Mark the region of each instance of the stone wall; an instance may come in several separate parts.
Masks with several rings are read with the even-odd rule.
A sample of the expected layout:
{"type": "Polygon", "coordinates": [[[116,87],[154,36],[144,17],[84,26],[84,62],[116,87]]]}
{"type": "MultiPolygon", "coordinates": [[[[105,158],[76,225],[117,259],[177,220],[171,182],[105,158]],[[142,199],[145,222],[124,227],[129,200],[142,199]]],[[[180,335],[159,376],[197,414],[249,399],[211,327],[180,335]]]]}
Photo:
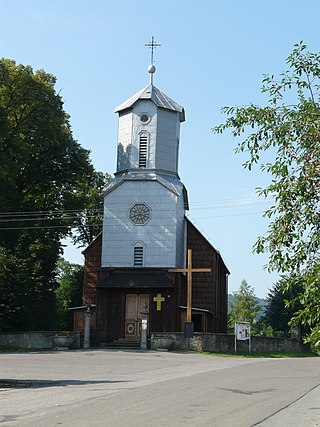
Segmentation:
{"type": "MultiPolygon", "coordinates": [[[[3,333],[0,334],[0,346],[12,347],[17,349],[42,350],[50,350],[54,348],[53,337],[56,332],[50,331],[31,331],[27,332],[3,333]]],[[[74,332],[75,341],[72,348],[80,348],[80,333],[74,332]]]]}
{"type": "MultiPolygon", "coordinates": [[[[151,350],[164,349],[174,350],[183,349],[189,349],[202,352],[218,352],[233,353],[235,350],[235,344],[234,335],[220,334],[209,334],[195,333],[194,338],[189,339],[189,348],[188,345],[188,339],[184,338],[184,333],[153,333],[151,337],[151,350]]],[[[251,340],[251,351],[264,353],[271,352],[302,352],[309,351],[309,346],[295,339],[253,336],[251,340]]],[[[237,351],[242,352],[248,352],[248,341],[237,341],[237,351]]]]}

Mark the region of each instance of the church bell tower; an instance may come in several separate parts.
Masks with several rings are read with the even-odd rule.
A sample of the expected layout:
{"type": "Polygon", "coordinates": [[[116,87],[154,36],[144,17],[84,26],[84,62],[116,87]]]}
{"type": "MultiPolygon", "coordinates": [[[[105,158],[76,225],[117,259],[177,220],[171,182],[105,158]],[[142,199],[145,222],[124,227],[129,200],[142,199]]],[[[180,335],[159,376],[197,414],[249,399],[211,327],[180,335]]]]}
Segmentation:
{"type": "Polygon", "coordinates": [[[147,46],[151,47],[151,64],[148,69],[150,82],[143,88],[115,109],[118,116],[117,167],[113,179],[107,183],[104,193],[104,209],[103,230],[85,250],[85,273],[83,299],[84,306],[75,308],[75,330],[83,330],[85,311],[90,306],[94,309],[91,326],[92,340],[96,345],[108,346],[120,340],[132,340],[138,343],[143,333],[145,346],[146,334],[150,336],[154,333],[183,331],[187,320],[190,325],[190,316],[196,332],[212,332],[227,333],[227,277],[229,272],[219,253],[185,215],[188,205],[187,192],[178,174],[180,124],[186,119],[183,107],[158,89],[153,82],[155,67],[153,63],[153,50],[156,45],[153,38],[147,46]],[[189,280],[192,272],[199,272],[193,278],[189,280]]]}
{"type": "Polygon", "coordinates": [[[178,175],[178,165],[180,130],[180,123],[185,120],[185,112],[181,106],[153,85],[153,77],[155,70],[153,63],[153,47],[156,45],[152,42],[151,64],[148,68],[150,79],[149,84],[116,108],[115,112],[119,114],[118,132],[117,170],[114,179],[108,183],[104,193],[104,214],[102,252],[102,267],[121,268],[143,267],[148,268],[162,268],[183,267],[185,263],[186,241],[185,211],[188,207],[187,192],[178,175]]]}

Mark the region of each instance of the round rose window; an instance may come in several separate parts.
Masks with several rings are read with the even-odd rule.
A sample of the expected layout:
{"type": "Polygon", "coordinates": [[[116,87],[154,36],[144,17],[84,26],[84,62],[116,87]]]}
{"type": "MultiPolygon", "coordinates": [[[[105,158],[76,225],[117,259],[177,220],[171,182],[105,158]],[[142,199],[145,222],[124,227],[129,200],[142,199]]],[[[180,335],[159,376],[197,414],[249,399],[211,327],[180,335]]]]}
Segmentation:
{"type": "Polygon", "coordinates": [[[146,224],[149,220],[151,216],[151,211],[149,207],[143,203],[137,203],[130,209],[130,213],[129,216],[131,220],[133,223],[138,225],[142,225],[146,224]]]}

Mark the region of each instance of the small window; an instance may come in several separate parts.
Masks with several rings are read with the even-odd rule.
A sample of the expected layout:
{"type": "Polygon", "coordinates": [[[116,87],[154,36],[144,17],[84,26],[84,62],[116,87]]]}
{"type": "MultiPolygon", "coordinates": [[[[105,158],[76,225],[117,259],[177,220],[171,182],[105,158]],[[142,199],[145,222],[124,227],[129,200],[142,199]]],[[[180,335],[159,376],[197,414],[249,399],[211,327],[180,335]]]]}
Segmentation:
{"type": "Polygon", "coordinates": [[[143,113],[140,117],[140,121],[145,124],[149,122],[149,116],[145,113],[143,113]]]}
{"type": "Polygon", "coordinates": [[[146,167],[147,165],[147,159],[148,141],[148,135],[145,133],[144,133],[140,135],[139,152],[139,167],[146,167]]]}
{"type": "Polygon", "coordinates": [[[144,249],[142,245],[136,245],[134,248],[134,266],[143,266],[143,261],[144,249]]]}

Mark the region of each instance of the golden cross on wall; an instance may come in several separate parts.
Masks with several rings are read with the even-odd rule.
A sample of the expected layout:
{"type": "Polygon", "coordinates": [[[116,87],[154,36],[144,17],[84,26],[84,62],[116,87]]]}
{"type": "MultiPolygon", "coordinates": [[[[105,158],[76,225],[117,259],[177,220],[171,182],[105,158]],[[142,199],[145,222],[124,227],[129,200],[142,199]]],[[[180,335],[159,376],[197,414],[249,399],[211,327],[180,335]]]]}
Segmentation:
{"type": "Polygon", "coordinates": [[[187,273],[187,322],[191,322],[192,316],[192,274],[195,273],[205,272],[209,272],[213,271],[209,268],[192,268],[192,250],[188,248],[188,261],[187,268],[183,269],[170,269],[167,271],[172,272],[183,272],[187,273]]]}
{"type": "Polygon", "coordinates": [[[158,292],[157,297],[152,298],[154,299],[152,300],[157,303],[157,308],[156,306],[157,311],[161,311],[161,303],[165,301],[165,298],[159,293],[158,292]]]}

